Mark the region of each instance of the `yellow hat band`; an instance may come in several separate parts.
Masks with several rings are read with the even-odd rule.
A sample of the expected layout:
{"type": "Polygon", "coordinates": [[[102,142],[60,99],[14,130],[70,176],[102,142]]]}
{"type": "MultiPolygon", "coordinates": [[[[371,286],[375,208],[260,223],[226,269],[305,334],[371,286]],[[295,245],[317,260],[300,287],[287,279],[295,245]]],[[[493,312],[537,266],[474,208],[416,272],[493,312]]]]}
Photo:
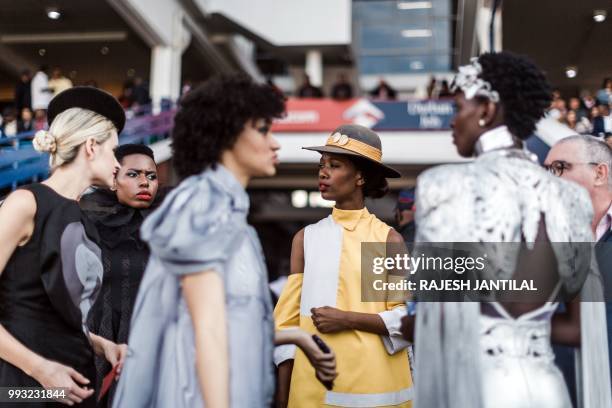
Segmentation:
{"type": "Polygon", "coordinates": [[[326,146],[335,146],[357,153],[375,161],[381,164],[382,158],[382,151],[361,141],[351,138],[347,135],[336,132],[327,138],[326,146]]]}

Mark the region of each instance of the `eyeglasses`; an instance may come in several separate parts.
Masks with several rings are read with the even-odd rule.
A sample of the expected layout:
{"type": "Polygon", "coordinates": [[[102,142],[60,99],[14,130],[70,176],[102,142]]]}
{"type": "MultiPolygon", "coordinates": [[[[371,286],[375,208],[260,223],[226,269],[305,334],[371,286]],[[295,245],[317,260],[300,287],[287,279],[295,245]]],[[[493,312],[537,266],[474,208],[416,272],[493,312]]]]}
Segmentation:
{"type": "Polygon", "coordinates": [[[555,176],[560,177],[565,170],[571,170],[572,166],[579,165],[594,165],[596,166],[600,163],[592,162],[582,162],[572,163],[565,161],[561,160],[557,160],[548,165],[544,165],[545,169],[555,176]]]}

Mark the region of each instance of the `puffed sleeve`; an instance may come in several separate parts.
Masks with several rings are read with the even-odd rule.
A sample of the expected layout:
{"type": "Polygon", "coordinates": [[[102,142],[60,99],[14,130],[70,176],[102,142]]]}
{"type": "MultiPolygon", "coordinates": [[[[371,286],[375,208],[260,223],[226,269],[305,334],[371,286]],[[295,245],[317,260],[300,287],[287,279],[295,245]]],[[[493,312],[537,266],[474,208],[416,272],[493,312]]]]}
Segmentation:
{"type": "Polygon", "coordinates": [[[244,213],[233,211],[231,198],[221,187],[204,175],[188,178],[168,196],[160,207],[146,219],[141,230],[142,239],[148,243],[152,253],[159,259],[165,270],[176,275],[182,275],[212,270],[223,275],[225,262],[235,251],[246,234],[245,229],[244,213]]]}
{"type": "MultiPolygon", "coordinates": [[[[300,309],[301,293],[303,277],[303,272],[290,275],[274,310],[275,330],[281,330],[299,327],[300,321],[300,309]]],[[[287,344],[275,347],[274,356],[274,361],[277,366],[287,360],[295,358],[296,345],[287,344]]]]}

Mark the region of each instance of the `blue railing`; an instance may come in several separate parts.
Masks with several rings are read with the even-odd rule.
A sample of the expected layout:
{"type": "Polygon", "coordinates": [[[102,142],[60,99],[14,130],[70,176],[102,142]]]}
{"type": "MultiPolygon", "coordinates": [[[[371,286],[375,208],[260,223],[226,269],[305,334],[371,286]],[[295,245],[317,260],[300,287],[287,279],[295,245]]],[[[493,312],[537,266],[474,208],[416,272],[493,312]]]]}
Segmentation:
{"type": "MultiPolygon", "coordinates": [[[[0,190],[14,189],[23,184],[39,181],[47,177],[49,172],[49,155],[39,153],[33,149],[32,142],[35,132],[31,131],[11,137],[0,138],[0,190]]],[[[174,110],[170,110],[153,115],[136,116],[128,121],[120,136],[120,144],[135,143],[150,144],[168,137],[173,126],[174,110]]]]}

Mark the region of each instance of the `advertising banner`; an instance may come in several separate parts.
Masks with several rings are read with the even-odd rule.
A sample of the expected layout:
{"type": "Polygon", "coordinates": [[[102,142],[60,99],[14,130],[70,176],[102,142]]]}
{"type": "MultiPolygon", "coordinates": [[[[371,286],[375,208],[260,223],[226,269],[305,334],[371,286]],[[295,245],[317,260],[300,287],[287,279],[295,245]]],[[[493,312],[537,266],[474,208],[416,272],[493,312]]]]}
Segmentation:
{"type": "Polygon", "coordinates": [[[452,99],[438,100],[404,101],[373,101],[363,98],[357,98],[345,101],[337,101],[330,99],[304,99],[290,98],[287,102],[287,115],[274,123],[273,130],[277,132],[326,132],[331,131],[339,125],[352,123],[362,125],[377,130],[391,131],[396,130],[448,130],[454,111],[454,105],[452,99]]]}

